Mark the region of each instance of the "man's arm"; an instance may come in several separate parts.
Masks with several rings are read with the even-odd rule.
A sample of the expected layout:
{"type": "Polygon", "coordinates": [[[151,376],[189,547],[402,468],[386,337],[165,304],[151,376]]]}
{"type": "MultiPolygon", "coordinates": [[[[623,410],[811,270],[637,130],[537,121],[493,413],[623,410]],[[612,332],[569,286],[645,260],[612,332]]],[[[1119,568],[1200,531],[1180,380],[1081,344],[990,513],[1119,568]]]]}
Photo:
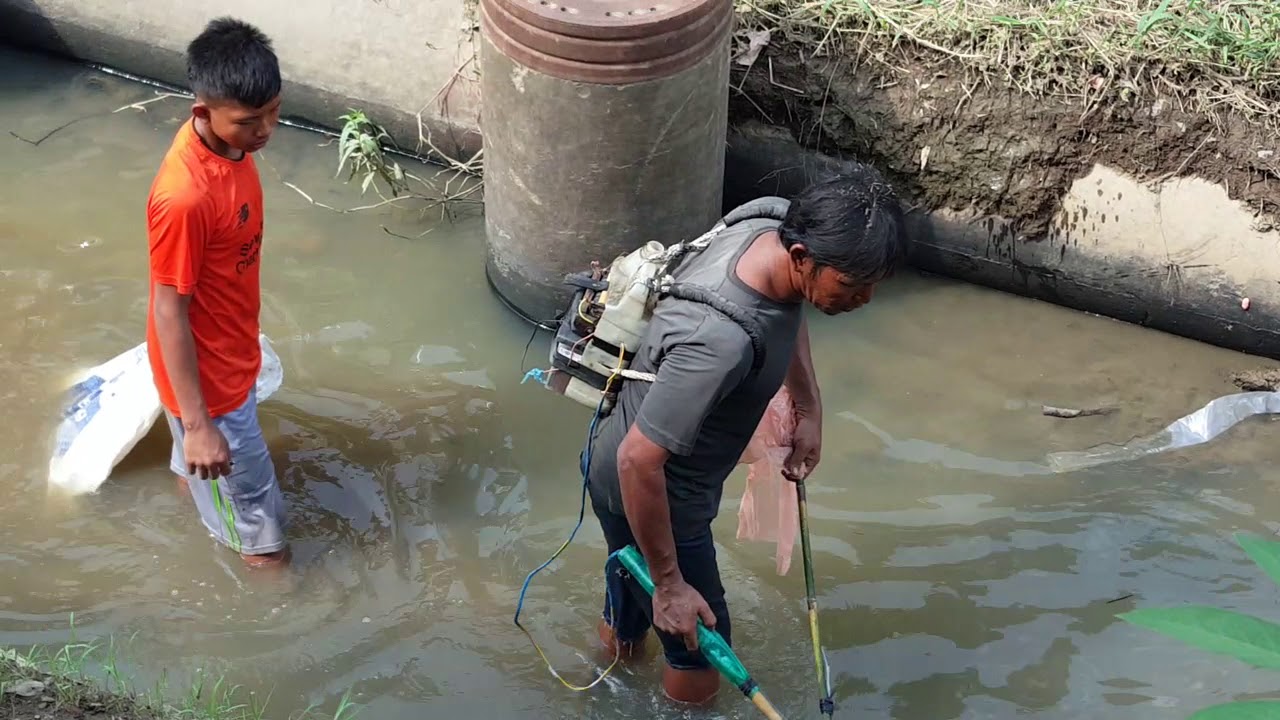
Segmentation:
{"type": "Polygon", "coordinates": [[[706,416],[742,379],[750,365],[750,347],[744,334],[718,326],[696,330],[687,338],[673,345],[662,358],[656,377],[637,414],[637,419],[618,448],[617,461],[624,512],[654,581],[654,624],[664,631],[684,636],[691,647],[696,647],[696,620],[699,616],[709,628],[716,621],[704,599],[685,583],[677,563],[664,465],[672,454],[687,455],[692,453],[706,416]]]}
{"type": "Polygon", "coordinates": [[[743,343],[726,342],[701,328],[683,342],[674,345],[663,357],[654,381],[638,411],[636,420],[619,446],[617,460],[624,510],[656,585],[681,579],[676,561],[666,486],[665,465],[671,454],[687,455],[692,453],[705,418],[742,377],[745,358],[734,357],[751,349],[743,343]]]}
{"type": "Polygon", "coordinates": [[[802,318],[796,339],[792,358],[784,382],[794,401],[798,412],[820,418],[821,414],[821,398],[811,356],[807,320],[802,318]]]}
{"type": "Polygon", "coordinates": [[[620,446],[617,459],[621,491],[625,514],[656,586],[666,586],[683,579],[678,568],[666,489],[665,464],[670,455],[669,451],[651,440],[633,423],[620,446]]]}
{"type": "Polygon", "coordinates": [[[822,409],[820,394],[812,362],[807,322],[802,318],[792,357],[784,383],[794,402],[796,425],[792,441],[792,449],[783,466],[783,475],[794,481],[805,479],[819,463],[821,455],[822,409]]]}

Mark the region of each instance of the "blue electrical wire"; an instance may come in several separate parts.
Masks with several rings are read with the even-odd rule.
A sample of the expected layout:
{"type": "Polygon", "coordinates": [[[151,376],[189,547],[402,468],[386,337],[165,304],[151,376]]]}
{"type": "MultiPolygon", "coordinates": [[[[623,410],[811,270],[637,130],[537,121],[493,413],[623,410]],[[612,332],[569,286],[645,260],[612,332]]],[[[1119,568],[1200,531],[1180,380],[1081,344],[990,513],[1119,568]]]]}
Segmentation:
{"type": "MultiPolygon", "coordinates": [[[[603,407],[608,396],[604,392],[589,426],[585,448],[580,459],[580,469],[583,479],[579,516],[575,526],[566,540],[548,560],[528,574],[523,584],[517,603],[513,619],[513,623],[523,631],[533,644],[535,649],[543,659],[551,673],[567,687],[578,692],[589,689],[604,679],[617,663],[621,656],[621,652],[616,653],[612,664],[591,683],[585,686],[575,686],[566,681],[554,668],[539,645],[529,632],[520,622],[520,614],[523,608],[525,597],[533,577],[550,565],[573,541],[584,520],[589,486],[589,470],[596,427],[603,414],[603,407]]],[[[546,383],[544,371],[531,371],[525,376],[525,380],[534,379],[546,383]]],[[[611,601],[609,586],[606,581],[606,603],[612,612],[614,605],[611,601]]],[[[612,553],[606,561],[605,569],[607,574],[609,562],[617,553],[612,553]]]]}
{"type": "Polygon", "coordinates": [[[585,449],[580,459],[580,471],[583,478],[579,517],[576,524],[565,543],[545,562],[528,574],[523,584],[517,604],[513,620],[516,625],[520,626],[519,617],[529,585],[533,577],[547,567],[571,544],[582,524],[585,517],[585,510],[589,485],[589,470],[596,427],[602,415],[606,397],[603,393],[589,427],[585,449]]]}

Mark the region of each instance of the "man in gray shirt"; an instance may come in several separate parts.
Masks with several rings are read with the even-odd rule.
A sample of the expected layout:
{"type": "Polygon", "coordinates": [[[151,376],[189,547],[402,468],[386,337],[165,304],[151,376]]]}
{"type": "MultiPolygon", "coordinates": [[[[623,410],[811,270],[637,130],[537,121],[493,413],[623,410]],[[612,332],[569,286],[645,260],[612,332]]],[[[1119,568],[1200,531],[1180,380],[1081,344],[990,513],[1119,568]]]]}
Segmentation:
{"type": "Polygon", "coordinates": [[[599,422],[587,468],[592,505],[611,552],[634,543],[647,561],[656,588],[651,599],[615,561],[606,571],[607,592],[599,636],[611,652],[635,654],[652,625],[661,640],[667,665],[662,682],[667,695],[677,701],[703,703],[718,692],[719,675],[696,649],[697,618],[731,642],[730,620],[715,556],[710,526],[718,511],[725,479],[733,471],[773,396],[785,382],[796,403],[797,427],[786,475],[802,480],[820,460],[821,408],[802,311],[806,301],[830,316],[851,311],[870,301],[875,285],[892,274],[906,255],[902,212],[892,188],[871,167],[859,166],[846,173],[811,186],[790,201],[775,199],[785,210],[785,219],[752,218],[730,225],[703,250],[686,257],[673,274],[677,283],[704,288],[740,307],[764,340],[764,362],[756,367],[751,337],[739,323],[705,303],[667,296],[658,302],[646,339],[637,350],[631,369],[656,375],[655,381],[626,380],[611,414],[599,422]]]}

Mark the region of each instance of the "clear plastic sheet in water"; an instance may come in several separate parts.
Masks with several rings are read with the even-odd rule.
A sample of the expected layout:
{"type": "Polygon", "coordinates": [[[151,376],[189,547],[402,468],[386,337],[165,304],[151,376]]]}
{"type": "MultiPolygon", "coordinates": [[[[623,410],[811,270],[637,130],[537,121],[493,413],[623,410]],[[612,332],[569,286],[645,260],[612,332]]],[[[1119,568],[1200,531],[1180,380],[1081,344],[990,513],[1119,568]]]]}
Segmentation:
{"type": "Polygon", "coordinates": [[[1280,413],[1280,392],[1245,392],[1216,398],[1198,410],[1181,418],[1155,434],[1134,440],[1123,445],[1103,445],[1087,450],[1052,453],[1047,456],[1048,465],[1056,473],[1070,472],[1109,463],[1132,460],[1157,453],[1189,447],[1209,442],[1244,420],[1257,415],[1280,413]]]}

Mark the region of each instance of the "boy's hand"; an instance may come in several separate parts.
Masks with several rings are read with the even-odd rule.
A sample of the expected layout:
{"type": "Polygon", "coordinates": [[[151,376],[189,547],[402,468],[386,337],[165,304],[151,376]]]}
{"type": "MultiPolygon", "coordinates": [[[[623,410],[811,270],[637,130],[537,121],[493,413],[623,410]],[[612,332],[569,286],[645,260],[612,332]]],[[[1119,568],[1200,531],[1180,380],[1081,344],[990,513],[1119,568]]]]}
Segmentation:
{"type": "Polygon", "coordinates": [[[184,436],[183,447],[188,473],[196,474],[203,480],[229,475],[231,471],[231,457],[228,442],[219,429],[213,423],[202,423],[196,427],[186,432],[184,436]]]}

